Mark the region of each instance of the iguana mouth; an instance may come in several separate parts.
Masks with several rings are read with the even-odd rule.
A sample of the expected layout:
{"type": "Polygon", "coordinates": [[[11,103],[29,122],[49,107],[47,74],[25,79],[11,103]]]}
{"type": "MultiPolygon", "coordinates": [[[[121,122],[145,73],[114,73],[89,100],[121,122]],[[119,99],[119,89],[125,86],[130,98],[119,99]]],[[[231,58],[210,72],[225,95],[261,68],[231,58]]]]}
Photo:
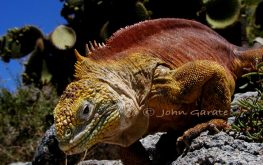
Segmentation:
{"type": "Polygon", "coordinates": [[[90,150],[95,144],[102,141],[105,135],[109,130],[110,132],[111,127],[114,126],[114,122],[116,122],[119,118],[119,112],[116,110],[110,110],[100,115],[96,118],[93,119],[90,124],[89,124],[72,139],[67,144],[66,142],[64,146],[61,142],[60,147],[66,154],[70,155],[78,153],[80,153],[86,150],[90,150]]]}

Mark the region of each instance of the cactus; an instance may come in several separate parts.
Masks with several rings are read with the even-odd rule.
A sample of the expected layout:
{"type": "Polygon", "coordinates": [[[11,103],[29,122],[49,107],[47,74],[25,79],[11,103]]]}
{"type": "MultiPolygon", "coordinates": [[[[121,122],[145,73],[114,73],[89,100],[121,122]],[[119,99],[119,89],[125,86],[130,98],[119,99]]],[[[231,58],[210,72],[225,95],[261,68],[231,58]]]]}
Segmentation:
{"type": "Polygon", "coordinates": [[[84,0],[66,0],[63,7],[62,12],[61,10],[61,15],[65,17],[66,20],[68,20],[68,22],[71,22],[76,19],[76,15],[78,15],[78,14],[83,12],[84,10],[84,0]]]}
{"type": "Polygon", "coordinates": [[[76,31],[78,37],[81,32],[81,37],[77,40],[82,40],[82,39],[86,42],[90,40],[104,41],[105,39],[118,29],[129,24],[133,24],[133,23],[147,19],[149,19],[152,13],[146,6],[149,2],[146,0],[129,0],[125,1],[121,0],[108,0],[110,1],[102,0],[85,0],[87,1],[79,0],[65,0],[63,8],[61,14],[70,24],[72,28],[76,31]]]}
{"type": "Polygon", "coordinates": [[[56,28],[50,35],[50,41],[57,49],[62,50],[66,50],[71,48],[75,45],[76,41],[76,36],[75,32],[72,28],[62,25],[61,25],[57,27],[56,28]]]}
{"type": "Polygon", "coordinates": [[[105,40],[110,36],[109,33],[108,29],[109,23],[109,21],[106,21],[103,25],[100,30],[100,35],[99,33],[100,39],[101,37],[104,41],[105,40]]]}
{"type": "Polygon", "coordinates": [[[241,0],[203,0],[203,3],[206,9],[206,19],[212,28],[216,28],[221,29],[225,28],[233,24],[239,20],[241,8],[241,0]]]}
{"type": "Polygon", "coordinates": [[[19,58],[24,56],[31,52],[35,48],[35,44],[38,38],[43,38],[41,31],[37,28],[33,26],[27,26],[20,28],[16,28],[9,30],[8,31],[6,35],[1,38],[0,39],[0,55],[4,61],[8,62],[11,58],[19,58]]]}
{"type": "Polygon", "coordinates": [[[39,85],[39,81],[41,78],[42,68],[43,68],[42,64],[44,60],[45,52],[44,52],[46,47],[45,46],[44,42],[46,42],[42,39],[38,39],[35,46],[35,49],[31,52],[30,57],[27,62],[27,63],[23,64],[25,65],[25,70],[23,74],[22,75],[23,82],[26,84],[30,84],[33,83],[39,85]]]}
{"type": "Polygon", "coordinates": [[[151,11],[148,11],[143,2],[138,1],[137,3],[136,1],[135,8],[137,17],[141,20],[143,20],[150,19],[151,13],[152,15],[151,11]]]}
{"type": "MultiPolygon", "coordinates": [[[[63,25],[59,25],[48,37],[43,35],[41,31],[37,28],[33,26],[27,26],[20,28],[15,28],[8,31],[6,35],[0,38],[0,55],[2,58],[2,60],[8,62],[12,58],[20,58],[30,54],[30,57],[28,61],[25,65],[25,70],[22,76],[23,82],[26,84],[30,84],[32,83],[38,86],[49,83],[53,77],[53,73],[50,72],[50,70],[54,70],[52,65],[49,65],[47,59],[50,56],[54,56],[59,53],[55,51],[66,51],[74,47],[76,40],[76,36],[75,31],[71,28],[63,25]]],[[[62,61],[56,61],[59,63],[62,61]]],[[[67,76],[70,77],[70,75],[67,76]]]]}
{"type": "MultiPolygon", "coordinates": [[[[71,51],[74,46],[76,42],[76,36],[75,31],[71,28],[63,25],[59,25],[48,37],[44,37],[43,39],[38,39],[35,45],[35,49],[31,52],[30,57],[28,61],[25,65],[25,70],[23,74],[23,82],[26,84],[34,84],[37,86],[41,86],[50,83],[53,78],[58,79],[62,79],[66,81],[71,76],[71,72],[66,73],[67,77],[60,78],[60,75],[66,75],[56,72],[60,69],[56,69],[54,68],[61,65],[64,66],[73,66],[70,64],[63,64],[65,61],[63,55],[67,54],[71,51]],[[57,65],[53,65],[54,62],[57,65]]],[[[71,60],[73,64],[75,61],[71,60]]],[[[66,58],[71,59],[70,57],[66,58]]],[[[55,81],[54,83],[57,85],[55,81]]]]}
{"type": "MultiPolygon", "coordinates": [[[[263,32],[260,29],[260,27],[255,24],[255,20],[256,16],[255,15],[258,7],[260,3],[263,3],[263,0],[245,0],[244,3],[245,4],[244,9],[244,14],[245,24],[244,26],[246,33],[247,38],[250,44],[252,43],[254,39],[258,36],[263,36],[263,32]]],[[[261,17],[260,19],[262,19],[261,17]]]]}

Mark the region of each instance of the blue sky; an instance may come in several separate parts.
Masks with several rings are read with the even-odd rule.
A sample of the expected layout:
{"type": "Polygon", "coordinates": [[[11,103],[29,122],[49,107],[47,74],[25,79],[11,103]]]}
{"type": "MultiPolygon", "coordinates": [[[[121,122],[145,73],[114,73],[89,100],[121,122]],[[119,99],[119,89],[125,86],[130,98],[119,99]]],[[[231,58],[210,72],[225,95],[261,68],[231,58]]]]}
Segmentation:
{"type": "MultiPolygon", "coordinates": [[[[58,0],[2,0],[0,10],[0,36],[4,35],[9,28],[17,27],[21,27],[25,25],[34,25],[41,29],[44,34],[49,34],[57,26],[61,24],[65,24],[66,22],[62,16],[60,16],[60,12],[62,8],[63,4],[58,0]]],[[[24,69],[22,64],[23,60],[12,60],[8,63],[5,63],[0,60],[0,87],[5,87],[12,91],[15,91],[17,84],[17,80],[20,76],[24,69]]]]}

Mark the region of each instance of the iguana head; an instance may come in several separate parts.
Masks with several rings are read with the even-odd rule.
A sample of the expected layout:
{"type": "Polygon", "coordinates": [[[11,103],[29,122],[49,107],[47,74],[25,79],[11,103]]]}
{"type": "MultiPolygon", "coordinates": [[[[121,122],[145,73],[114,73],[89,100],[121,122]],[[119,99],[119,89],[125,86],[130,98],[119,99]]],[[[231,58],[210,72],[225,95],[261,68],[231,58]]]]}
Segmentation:
{"type": "Polygon", "coordinates": [[[76,65],[76,81],[69,84],[63,93],[54,111],[56,135],[61,149],[67,154],[73,154],[82,152],[89,149],[94,145],[101,142],[121,145],[126,146],[131,144],[140,138],[145,131],[148,125],[147,118],[139,113],[139,106],[132,90],[122,81],[117,78],[118,76],[114,73],[108,72],[107,68],[102,68],[102,71],[97,69],[102,67],[94,63],[85,57],[81,56],[77,53],[78,61],[76,65]],[[107,73],[99,74],[106,71],[107,73]]]}
{"type": "Polygon", "coordinates": [[[68,154],[74,153],[78,153],[90,148],[95,144],[99,142],[107,140],[107,138],[111,138],[118,130],[118,126],[120,122],[120,115],[119,113],[120,105],[117,99],[118,98],[114,91],[110,91],[106,84],[101,83],[84,79],[72,83],[67,87],[54,111],[55,121],[56,135],[59,142],[60,148],[68,154]]]}

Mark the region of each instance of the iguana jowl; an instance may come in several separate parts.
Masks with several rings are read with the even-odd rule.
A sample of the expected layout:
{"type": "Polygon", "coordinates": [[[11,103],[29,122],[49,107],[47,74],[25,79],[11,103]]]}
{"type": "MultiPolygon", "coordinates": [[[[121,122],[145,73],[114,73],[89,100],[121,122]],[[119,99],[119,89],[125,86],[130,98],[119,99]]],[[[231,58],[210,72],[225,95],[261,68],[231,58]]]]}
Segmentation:
{"type": "Polygon", "coordinates": [[[143,136],[153,132],[174,130],[186,131],[182,138],[199,132],[211,125],[221,128],[228,126],[225,121],[229,115],[231,98],[235,87],[235,80],[249,69],[254,69],[257,60],[262,60],[263,49],[247,50],[231,44],[211,29],[197,22],[189,20],[168,18],[145,21],[119,30],[107,41],[106,45],[95,45],[96,48],[89,52],[87,57],[79,55],[76,51],[77,62],[75,66],[76,70],[76,80],[68,85],[54,111],[56,134],[61,149],[68,154],[80,153],[90,148],[97,143],[109,143],[116,144],[126,147],[136,142],[143,136]],[[196,116],[193,112],[202,111],[202,115],[196,116]],[[152,110],[152,114],[145,113],[148,109],[152,110]],[[183,113],[169,113],[178,111],[183,113]]]}

